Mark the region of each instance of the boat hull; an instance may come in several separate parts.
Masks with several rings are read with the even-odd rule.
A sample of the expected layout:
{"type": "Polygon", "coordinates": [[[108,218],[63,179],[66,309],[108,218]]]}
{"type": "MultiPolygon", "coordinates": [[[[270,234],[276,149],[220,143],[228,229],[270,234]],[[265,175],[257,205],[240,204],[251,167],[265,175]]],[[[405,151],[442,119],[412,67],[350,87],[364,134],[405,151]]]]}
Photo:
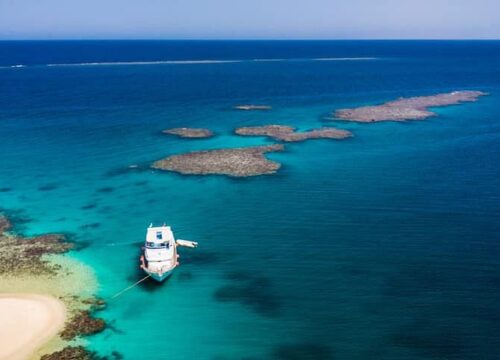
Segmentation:
{"type": "Polygon", "coordinates": [[[173,269],[171,270],[161,274],[152,272],[147,272],[151,277],[152,278],[158,282],[162,282],[171,276],[173,272],[173,269]]]}
{"type": "Polygon", "coordinates": [[[161,273],[152,271],[150,271],[147,268],[143,267],[144,272],[147,274],[156,281],[158,282],[162,282],[169,278],[172,274],[175,268],[175,267],[167,271],[161,273]]]}

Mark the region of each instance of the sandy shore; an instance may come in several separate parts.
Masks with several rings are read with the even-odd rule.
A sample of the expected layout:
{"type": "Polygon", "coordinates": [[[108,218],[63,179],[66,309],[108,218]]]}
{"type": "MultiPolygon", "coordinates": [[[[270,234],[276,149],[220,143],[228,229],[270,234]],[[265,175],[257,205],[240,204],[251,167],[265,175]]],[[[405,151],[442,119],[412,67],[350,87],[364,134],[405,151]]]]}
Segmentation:
{"type": "Polygon", "coordinates": [[[0,294],[0,360],[19,360],[29,358],[36,350],[42,346],[59,332],[64,326],[66,315],[66,310],[64,304],[59,300],[53,297],[43,295],[31,294],[0,294]]]}

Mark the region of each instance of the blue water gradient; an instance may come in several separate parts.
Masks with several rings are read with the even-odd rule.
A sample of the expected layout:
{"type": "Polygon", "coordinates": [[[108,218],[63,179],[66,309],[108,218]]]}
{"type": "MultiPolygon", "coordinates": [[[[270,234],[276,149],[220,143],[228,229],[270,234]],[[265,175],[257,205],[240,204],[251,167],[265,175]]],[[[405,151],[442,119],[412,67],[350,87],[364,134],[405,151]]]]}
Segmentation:
{"type": "Polygon", "coordinates": [[[178,237],[199,241],[199,249],[181,251],[181,266],[166,284],[147,282],[111,301],[101,314],[111,326],[101,334],[89,338],[89,347],[104,355],[116,351],[131,359],[496,359],[500,342],[500,106],[500,42],[94,42],[0,42],[0,207],[14,215],[24,233],[69,232],[84,246],[71,254],[94,267],[100,284],[99,295],[106,299],[143,276],[138,267],[139,249],[149,222],[169,222],[178,237]],[[185,151],[272,143],[266,138],[241,138],[232,134],[234,127],[271,123],[288,124],[304,129],[331,125],[352,131],[356,136],[342,141],[320,140],[286,145],[286,152],[268,155],[284,165],[276,175],[242,179],[190,176],[148,170],[144,165],[167,155],[185,151]],[[402,96],[423,95],[462,89],[487,91],[491,94],[474,103],[437,109],[439,117],[404,123],[355,124],[330,120],[334,109],[382,102],[402,96]],[[189,140],[161,135],[161,129],[180,126],[209,127],[218,135],[212,139],[189,140]],[[237,112],[230,108],[245,103],[273,105],[268,112],[237,112]],[[194,60],[246,60],[235,62],[171,63],[194,60]],[[46,66],[50,64],[77,64],[104,63],[100,65],[46,66]],[[252,59],[283,59],[287,61],[256,61],[252,59]]]}

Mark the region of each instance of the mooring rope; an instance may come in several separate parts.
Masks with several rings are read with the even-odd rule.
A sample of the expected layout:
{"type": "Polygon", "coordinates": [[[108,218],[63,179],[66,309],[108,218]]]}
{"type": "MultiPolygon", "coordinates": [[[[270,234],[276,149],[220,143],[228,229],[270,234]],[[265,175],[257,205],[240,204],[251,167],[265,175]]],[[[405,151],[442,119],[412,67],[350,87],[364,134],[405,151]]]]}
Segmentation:
{"type": "Polygon", "coordinates": [[[120,291],[111,297],[110,299],[114,299],[122,294],[127,291],[131,289],[139,284],[144,281],[152,275],[147,275],[147,276],[143,278],[135,283],[120,291]]]}

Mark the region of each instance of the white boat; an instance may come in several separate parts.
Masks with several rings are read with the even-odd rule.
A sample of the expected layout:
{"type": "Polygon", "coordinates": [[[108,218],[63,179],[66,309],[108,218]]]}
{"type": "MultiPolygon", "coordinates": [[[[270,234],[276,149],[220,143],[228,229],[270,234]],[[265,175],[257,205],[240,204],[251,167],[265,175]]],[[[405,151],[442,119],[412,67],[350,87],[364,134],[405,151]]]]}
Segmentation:
{"type": "Polygon", "coordinates": [[[161,282],[168,278],[179,264],[179,256],[177,253],[177,246],[195,247],[199,244],[195,242],[184,240],[175,240],[171,227],[166,225],[155,227],[151,224],[147,229],[145,244],[143,248],[143,253],[140,258],[141,262],[141,268],[156,281],[161,282]]]}

